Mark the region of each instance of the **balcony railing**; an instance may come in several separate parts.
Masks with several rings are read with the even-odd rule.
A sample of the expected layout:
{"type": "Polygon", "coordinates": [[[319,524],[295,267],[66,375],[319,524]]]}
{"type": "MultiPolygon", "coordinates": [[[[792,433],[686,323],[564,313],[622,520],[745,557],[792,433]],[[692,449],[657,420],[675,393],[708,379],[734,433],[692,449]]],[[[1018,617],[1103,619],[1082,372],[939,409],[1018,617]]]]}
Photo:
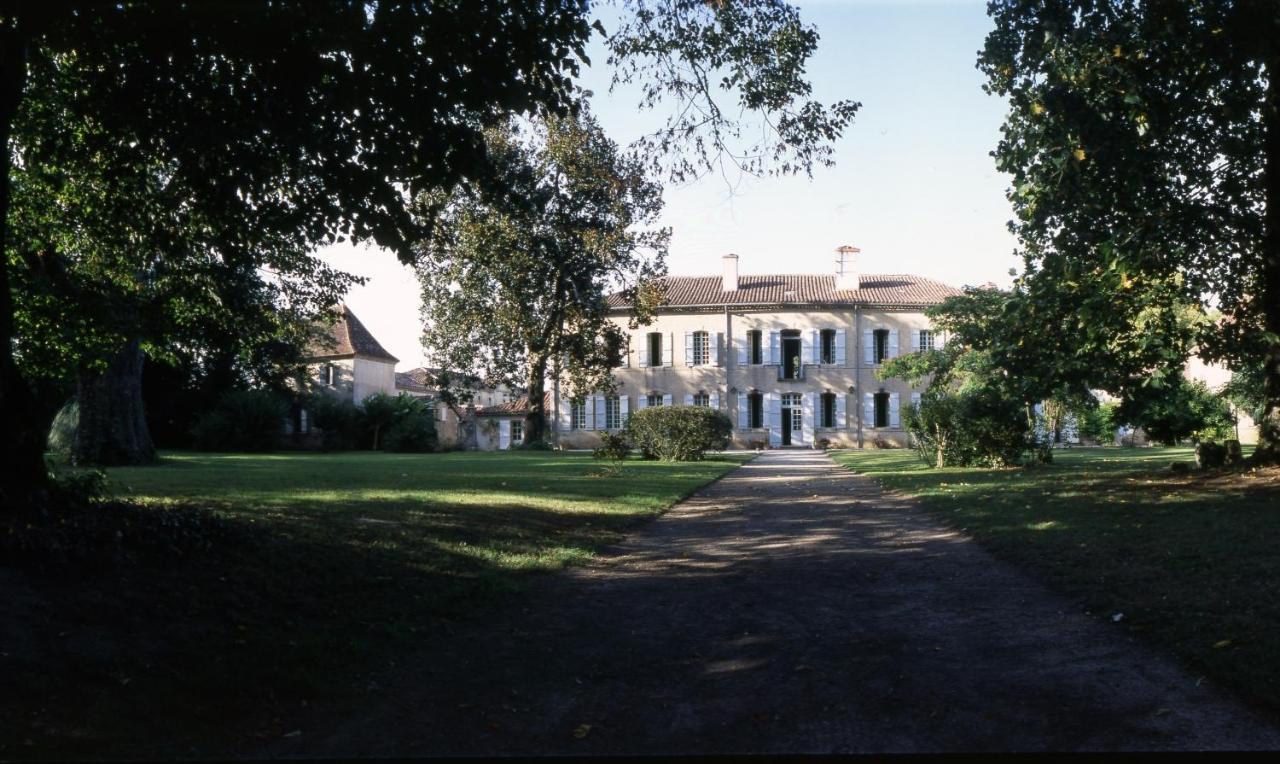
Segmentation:
{"type": "Polygon", "coordinates": [[[796,367],[791,375],[787,375],[785,365],[778,365],[777,377],[778,381],[803,381],[805,378],[805,366],[802,364],[796,367]]]}

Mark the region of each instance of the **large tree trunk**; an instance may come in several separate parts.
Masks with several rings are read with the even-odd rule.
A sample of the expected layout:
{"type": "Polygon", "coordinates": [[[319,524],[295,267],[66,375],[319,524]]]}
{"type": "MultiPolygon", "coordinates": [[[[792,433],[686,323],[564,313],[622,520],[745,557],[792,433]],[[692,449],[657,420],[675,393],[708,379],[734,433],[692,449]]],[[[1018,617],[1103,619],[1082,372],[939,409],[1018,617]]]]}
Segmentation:
{"type": "Polygon", "coordinates": [[[132,340],[110,361],[106,370],[99,372],[83,370],[77,375],[77,392],[80,414],[72,456],[73,463],[80,466],[104,466],[149,464],[157,459],[147,426],[142,396],[142,379],[143,355],[140,340],[132,340]]]}
{"type": "Polygon", "coordinates": [[[0,510],[11,510],[41,499],[50,484],[43,457],[47,434],[56,409],[43,403],[22,376],[13,353],[15,334],[15,311],[7,252],[8,223],[11,193],[11,158],[9,146],[13,125],[25,86],[28,39],[15,16],[6,11],[8,17],[0,28],[0,419],[5,425],[0,450],[7,475],[0,483],[0,510]]]}
{"type": "Polygon", "coordinates": [[[1280,50],[1273,39],[1270,43],[1272,49],[1267,61],[1267,100],[1263,113],[1265,131],[1265,194],[1264,229],[1261,278],[1264,327],[1270,336],[1264,356],[1265,377],[1263,414],[1259,426],[1259,440],[1255,455],[1255,460],[1280,463],[1280,50]]]}
{"type": "Polygon", "coordinates": [[[527,383],[529,405],[525,420],[524,443],[529,444],[545,442],[548,431],[545,404],[545,379],[547,364],[546,356],[535,356],[530,359],[529,375],[527,383]]]}

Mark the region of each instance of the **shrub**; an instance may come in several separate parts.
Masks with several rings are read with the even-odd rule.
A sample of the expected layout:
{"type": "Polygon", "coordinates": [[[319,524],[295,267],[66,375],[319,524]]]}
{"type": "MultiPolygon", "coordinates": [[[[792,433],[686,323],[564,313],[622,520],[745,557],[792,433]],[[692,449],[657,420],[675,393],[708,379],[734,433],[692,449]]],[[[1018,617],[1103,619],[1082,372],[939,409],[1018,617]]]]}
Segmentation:
{"type": "Polygon", "coordinates": [[[615,433],[600,432],[601,445],[592,451],[593,458],[600,460],[609,460],[620,462],[626,459],[632,451],[632,447],[624,432],[615,433]]]}
{"type": "Polygon", "coordinates": [[[1233,434],[1233,421],[1227,401],[1213,393],[1204,382],[1178,377],[1172,384],[1166,383],[1157,387],[1154,383],[1135,391],[1121,403],[1118,414],[1124,423],[1142,427],[1153,441],[1166,445],[1175,445],[1183,439],[1210,440],[1229,437],[1233,434]]]}
{"type": "Polygon", "coordinates": [[[1078,431],[1081,438],[1094,441],[1100,445],[1111,445],[1115,442],[1117,429],[1119,424],[1117,414],[1120,403],[1111,401],[1088,407],[1078,412],[1078,431]]]}
{"type": "Polygon", "coordinates": [[[626,429],[630,441],[647,457],[670,461],[695,461],[703,459],[708,451],[722,450],[727,447],[733,427],[731,420],[722,412],[708,408],[691,406],[648,407],[632,414],[626,429]]]}
{"type": "Polygon", "coordinates": [[[72,398],[59,410],[52,423],[47,440],[47,450],[56,454],[70,454],[74,445],[74,440],[79,418],[78,400],[72,398]]]}
{"type": "Polygon", "coordinates": [[[1025,408],[996,388],[989,386],[976,386],[957,390],[929,391],[922,398],[919,406],[907,406],[904,411],[904,422],[923,460],[935,466],[1005,466],[1018,463],[1028,446],[1028,431],[1025,408]]]}
{"type": "Polygon", "coordinates": [[[1209,441],[1199,443],[1196,449],[1196,458],[1198,467],[1202,469],[1212,469],[1221,467],[1226,463],[1227,451],[1225,446],[1209,441]]]}
{"type": "Polygon", "coordinates": [[[306,404],[311,414],[311,423],[321,431],[322,445],[323,450],[345,450],[355,448],[361,436],[361,410],[351,400],[323,392],[311,396],[306,404]]]}
{"type": "Polygon", "coordinates": [[[273,392],[264,390],[236,390],[225,394],[214,408],[198,418],[192,430],[197,450],[255,452],[270,451],[275,448],[288,407],[280,396],[273,392]]]}
{"type": "Polygon", "coordinates": [[[427,410],[412,411],[403,415],[388,428],[382,442],[384,450],[398,452],[427,453],[437,449],[438,443],[434,420],[427,410]]]}

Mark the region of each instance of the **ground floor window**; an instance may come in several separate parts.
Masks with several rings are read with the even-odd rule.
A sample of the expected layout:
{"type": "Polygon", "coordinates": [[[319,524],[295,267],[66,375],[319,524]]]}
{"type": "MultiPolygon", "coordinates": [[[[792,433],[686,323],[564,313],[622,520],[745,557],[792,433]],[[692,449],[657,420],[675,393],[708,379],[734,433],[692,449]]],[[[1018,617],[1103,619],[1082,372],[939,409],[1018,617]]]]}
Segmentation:
{"type": "Polygon", "coordinates": [[[755,391],[748,394],[748,426],[751,428],[763,428],[763,392],[755,391]]]}
{"type": "Polygon", "coordinates": [[[621,429],[622,425],[620,399],[617,395],[605,398],[605,423],[606,429],[621,429]]]}
{"type": "Polygon", "coordinates": [[[828,392],[822,394],[820,400],[820,427],[832,428],[840,426],[836,421],[836,394],[828,392]]]}
{"type": "Polygon", "coordinates": [[[663,394],[651,394],[647,396],[647,407],[659,407],[663,405],[663,394]]]}
{"type": "Polygon", "coordinates": [[[511,444],[523,443],[523,420],[512,420],[511,425],[511,444]]]}
{"type": "Polygon", "coordinates": [[[890,394],[882,390],[874,395],[874,427],[880,428],[889,426],[889,406],[890,394]]]}
{"type": "Polygon", "coordinates": [[[710,407],[710,395],[704,392],[694,393],[692,397],[692,405],[700,407],[710,407]]]}
{"type": "Polygon", "coordinates": [[[587,429],[588,424],[587,422],[585,401],[575,401],[570,403],[571,424],[571,428],[577,430],[587,429]]]}

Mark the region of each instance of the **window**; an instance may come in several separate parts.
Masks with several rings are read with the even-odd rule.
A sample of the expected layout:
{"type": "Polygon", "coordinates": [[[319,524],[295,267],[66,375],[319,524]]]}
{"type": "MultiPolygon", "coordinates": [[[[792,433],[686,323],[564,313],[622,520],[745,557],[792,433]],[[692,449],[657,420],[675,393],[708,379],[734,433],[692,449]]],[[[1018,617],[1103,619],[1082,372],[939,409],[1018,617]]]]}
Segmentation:
{"type": "Polygon", "coordinates": [[[615,367],[629,367],[630,345],[630,335],[625,335],[619,338],[617,345],[613,346],[613,350],[615,354],[612,365],[615,367]]]}
{"type": "Polygon", "coordinates": [[[663,405],[663,394],[651,394],[647,396],[647,407],[659,407],[663,405]]]}
{"type": "Polygon", "coordinates": [[[574,401],[570,403],[570,423],[571,429],[578,430],[587,429],[588,424],[586,416],[586,410],[585,401],[574,401]]]}
{"type": "Polygon", "coordinates": [[[605,425],[606,429],[621,429],[622,425],[621,416],[620,398],[616,396],[605,397],[605,425]]]}
{"type": "Polygon", "coordinates": [[[782,395],[781,404],[783,408],[787,408],[791,410],[790,418],[791,430],[796,432],[803,430],[803,397],[801,393],[787,393],[782,395]]]}
{"type": "Polygon", "coordinates": [[[523,420],[511,420],[511,442],[513,445],[523,442],[523,420]]]}
{"type": "Polygon", "coordinates": [[[821,395],[820,404],[820,411],[819,426],[829,428],[833,428],[841,426],[836,421],[836,394],[828,392],[821,395]]]}
{"type": "Polygon", "coordinates": [[[307,408],[301,408],[299,411],[299,415],[298,432],[304,434],[309,433],[309,416],[307,408]]]}
{"type": "Polygon", "coordinates": [[[332,386],[336,384],[337,377],[336,372],[336,367],[332,364],[324,364],[319,368],[317,378],[319,383],[326,386],[332,386]]]}
{"type": "Polygon", "coordinates": [[[920,330],[918,334],[918,351],[922,352],[934,349],[934,332],[931,330],[920,330]]]}
{"type": "Polygon", "coordinates": [[[662,332],[652,332],[647,335],[648,366],[661,366],[663,362],[662,332]]]}
{"type": "Polygon", "coordinates": [[[748,363],[751,365],[763,365],[762,338],[762,331],[758,330],[751,330],[747,333],[749,353],[748,354],[748,363]]]}
{"type": "Polygon", "coordinates": [[[874,364],[880,364],[889,358],[889,331],[886,329],[878,329],[873,332],[874,348],[874,364]]]}
{"type": "Polygon", "coordinates": [[[882,390],[874,395],[874,427],[881,428],[889,426],[889,393],[882,390]]]}
{"type": "Polygon", "coordinates": [[[709,333],[705,331],[695,331],[692,336],[692,361],[693,365],[706,365],[710,362],[709,341],[709,333]]]}
{"type": "Polygon", "coordinates": [[[755,391],[748,394],[748,416],[749,420],[748,424],[750,428],[763,428],[763,392],[755,391]]]}
{"type": "Polygon", "coordinates": [[[704,392],[694,393],[692,397],[692,405],[698,407],[710,407],[710,395],[704,392]]]}
{"type": "Polygon", "coordinates": [[[833,329],[825,329],[820,332],[820,363],[825,364],[834,364],[836,357],[836,331],[833,329]]]}

